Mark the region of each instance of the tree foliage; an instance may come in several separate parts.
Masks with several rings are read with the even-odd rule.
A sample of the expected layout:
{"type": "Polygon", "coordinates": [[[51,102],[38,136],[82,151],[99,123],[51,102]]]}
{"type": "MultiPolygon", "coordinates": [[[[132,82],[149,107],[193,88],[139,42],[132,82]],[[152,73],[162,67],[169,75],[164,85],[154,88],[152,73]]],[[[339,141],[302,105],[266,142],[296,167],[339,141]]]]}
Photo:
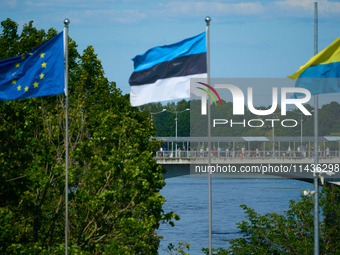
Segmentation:
{"type": "MultiPolygon", "coordinates": [[[[245,105],[245,115],[233,115],[233,102],[226,102],[222,100],[223,104],[215,106],[213,102],[211,105],[211,127],[214,119],[226,119],[229,123],[225,125],[216,125],[211,131],[212,137],[247,137],[258,136],[273,137],[273,131],[272,122],[263,120],[270,119],[277,119],[274,123],[276,137],[301,137],[301,116],[303,125],[303,137],[309,136],[310,137],[314,135],[314,116],[306,116],[298,109],[287,112],[286,116],[281,116],[279,106],[275,114],[264,116],[253,115],[245,105]],[[251,127],[245,124],[245,127],[241,124],[230,127],[231,118],[233,122],[242,123],[254,119],[262,119],[264,123],[263,127],[251,127]],[[297,125],[294,127],[283,127],[280,123],[286,119],[295,119],[297,125]]],[[[203,137],[207,136],[207,115],[201,115],[201,100],[192,100],[190,101],[182,100],[176,103],[172,102],[164,105],[160,103],[151,103],[140,107],[144,111],[148,111],[152,120],[156,127],[156,137],[175,137],[176,132],[175,125],[175,114],[168,111],[182,111],[190,107],[190,111],[185,111],[178,115],[177,137],[203,137]],[[169,110],[163,112],[163,109],[169,110]]],[[[339,136],[340,120],[340,104],[334,101],[324,105],[319,110],[319,136],[339,136]]],[[[251,142],[254,151],[256,147],[268,151],[272,150],[272,143],[266,143],[266,148],[263,148],[263,142],[251,142]]],[[[333,150],[338,150],[338,144],[334,142],[327,142],[326,146],[333,150]]],[[[293,145],[288,142],[280,142],[281,149],[285,149],[293,145]]],[[[305,105],[307,110],[313,113],[314,108],[308,104],[305,105]]],[[[262,106],[257,108],[262,110],[271,108],[262,106]]],[[[260,122],[254,121],[251,125],[260,125],[260,122]]],[[[236,146],[244,146],[243,142],[234,144],[236,146]]],[[[229,148],[228,142],[221,145],[229,148]]],[[[287,122],[286,125],[292,125],[292,122],[287,122]]],[[[192,148],[197,150],[199,148],[192,148]]]]}
{"type": "MultiPolygon", "coordinates": [[[[152,119],[157,129],[156,136],[162,137],[175,136],[175,115],[168,112],[162,112],[163,108],[170,111],[182,111],[190,107],[191,112],[184,112],[178,116],[178,137],[184,137],[192,135],[196,136],[206,136],[206,123],[207,121],[205,116],[200,115],[201,102],[199,100],[187,101],[183,99],[175,104],[174,102],[163,105],[160,103],[152,103],[141,106],[141,110],[159,114],[153,115],[152,119]],[[190,122],[195,123],[195,127],[192,126],[190,131],[190,122]]],[[[275,136],[301,136],[301,110],[287,111],[286,117],[279,114],[266,116],[258,116],[251,113],[247,107],[245,107],[245,116],[232,116],[233,106],[232,102],[226,102],[222,100],[223,104],[215,106],[212,102],[211,109],[211,122],[214,118],[218,119],[222,117],[228,120],[233,119],[234,122],[242,122],[244,118],[247,121],[251,119],[268,119],[273,118],[281,120],[275,123],[275,136]],[[298,124],[292,128],[286,128],[279,124],[283,119],[295,119],[298,124]]],[[[319,110],[319,136],[338,135],[340,126],[340,104],[334,101],[324,105],[319,110]]],[[[212,136],[225,136],[229,137],[246,136],[272,136],[272,127],[271,122],[265,122],[264,126],[260,128],[252,128],[247,125],[244,128],[241,124],[235,128],[231,128],[227,125],[216,126],[212,131],[212,136]]],[[[313,136],[314,132],[314,120],[313,116],[308,116],[302,115],[303,125],[303,136],[313,136]]],[[[308,104],[305,106],[308,111],[314,111],[313,107],[308,104]]],[[[256,109],[266,109],[271,108],[262,106],[256,109]]],[[[281,112],[279,106],[276,112],[281,112]]],[[[251,123],[257,126],[258,123],[251,123]]]]}
{"type": "Polygon", "coordinates": [[[176,102],[178,103],[170,102],[165,105],[160,104],[162,103],[151,103],[141,106],[141,110],[149,113],[156,128],[156,136],[161,137],[175,137],[176,133],[176,116],[175,112],[182,112],[177,115],[178,120],[177,121],[177,137],[190,137],[190,111],[185,111],[186,109],[190,109],[190,102],[183,99],[183,100],[176,102]],[[163,112],[163,108],[164,109],[168,110],[163,112]]]}
{"type": "MultiPolygon", "coordinates": [[[[77,44],[69,37],[69,205],[69,251],[73,254],[156,254],[160,239],[156,231],[160,223],[169,222],[173,225],[172,219],[179,219],[175,213],[163,213],[162,206],[165,200],[158,191],[165,185],[162,174],[163,169],[155,164],[152,153],[160,147],[159,141],[149,139],[155,132],[155,126],[150,123],[147,113],[130,106],[128,95],[123,96],[113,83],[105,78],[101,63],[91,46],[87,47],[81,56],[77,51],[77,44]]],[[[65,96],[54,96],[2,102],[0,106],[0,195],[0,254],[60,254],[64,252],[65,216],[65,96]]],[[[0,35],[0,60],[26,53],[57,34],[57,30],[51,29],[47,32],[33,28],[33,21],[24,26],[19,36],[18,25],[8,18],[1,23],[2,31],[0,35]]]]}

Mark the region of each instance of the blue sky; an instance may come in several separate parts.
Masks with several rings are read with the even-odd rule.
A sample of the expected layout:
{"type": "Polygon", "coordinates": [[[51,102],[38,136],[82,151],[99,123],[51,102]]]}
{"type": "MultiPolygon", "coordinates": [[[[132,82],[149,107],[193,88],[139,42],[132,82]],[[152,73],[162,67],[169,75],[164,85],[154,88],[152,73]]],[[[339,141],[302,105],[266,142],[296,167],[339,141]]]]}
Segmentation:
{"type": "MultiPolygon", "coordinates": [[[[314,1],[309,0],[243,1],[224,0],[206,1],[201,2],[188,0],[171,1],[161,0],[60,0],[56,1],[48,0],[0,0],[0,21],[10,18],[19,24],[20,28],[31,20],[38,29],[47,29],[53,27],[62,32],[64,19],[69,18],[71,22],[69,31],[69,35],[77,42],[79,52],[83,51],[88,45],[92,45],[101,61],[107,78],[111,81],[115,81],[124,94],[131,92],[128,81],[133,69],[132,58],[155,46],[170,44],[195,35],[205,31],[205,18],[208,14],[212,20],[210,28],[211,70],[211,77],[220,78],[282,78],[292,74],[302,65],[306,63],[314,54],[314,1]]],[[[319,27],[319,52],[340,36],[340,2],[327,0],[318,1],[319,27]]]]}

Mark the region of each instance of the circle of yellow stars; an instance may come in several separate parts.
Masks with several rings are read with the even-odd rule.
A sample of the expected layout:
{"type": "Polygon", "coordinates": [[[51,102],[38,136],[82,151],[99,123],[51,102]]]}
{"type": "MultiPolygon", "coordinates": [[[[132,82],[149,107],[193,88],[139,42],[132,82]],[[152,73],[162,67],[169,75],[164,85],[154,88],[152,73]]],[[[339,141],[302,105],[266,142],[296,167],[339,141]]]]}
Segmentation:
{"type": "MultiPolygon", "coordinates": [[[[32,84],[34,88],[38,88],[39,87],[39,83],[36,81],[35,80],[33,84],[32,84]]],[[[41,68],[43,69],[47,67],[47,64],[44,60],[42,64],[41,62],[41,68]]],[[[45,75],[42,71],[41,74],[39,76],[40,80],[44,79],[45,75]]],[[[44,58],[45,57],[45,53],[42,52],[39,54],[40,58],[44,58]]],[[[17,88],[17,91],[21,91],[22,87],[23,86],[19,85],[15,88],[17,88]]],[[[13,79],[12,81],[12,85],[16,85],[17,84],[17,80],[13,79]]],[[[20,63],[15,63],[15,68],[20,68],[20,63]]],[[[25,92],[28,92],[29,88],[27,85],[24,89],[25,92]]],[[[22,55],[21,58],[21,60],[23,60],[25,59],[25,55],[22,55]]],[[[16,73],[16,70],[12,75],[13,77],[16,73]]],[[[29,55],[32,55],[34,53],[29,53],[29,55]]]]}

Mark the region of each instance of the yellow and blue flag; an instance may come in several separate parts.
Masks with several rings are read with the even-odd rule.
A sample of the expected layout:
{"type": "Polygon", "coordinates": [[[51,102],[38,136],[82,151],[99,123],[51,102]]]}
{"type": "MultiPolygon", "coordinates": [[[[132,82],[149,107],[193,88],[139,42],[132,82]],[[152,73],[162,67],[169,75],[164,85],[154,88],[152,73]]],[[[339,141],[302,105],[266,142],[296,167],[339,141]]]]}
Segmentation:
{"type": "Polygon", "coordinates": [[[0,61],[0,101],[13,100],[61,94],[64,94],[64,64],[63,31],[57,35],[30,52],[21,56],[14,57],[0,61]]]}
{"type": "Polygon", "coordinates": [[[340,37],[331,44],[331,45],[313,57],[294,74],[288,77],[292,79],[296,79],[295,87],[301,87],[309,90],[312,95],[318,94],[335,93],[339,93],[340,91],[340,37]]]}

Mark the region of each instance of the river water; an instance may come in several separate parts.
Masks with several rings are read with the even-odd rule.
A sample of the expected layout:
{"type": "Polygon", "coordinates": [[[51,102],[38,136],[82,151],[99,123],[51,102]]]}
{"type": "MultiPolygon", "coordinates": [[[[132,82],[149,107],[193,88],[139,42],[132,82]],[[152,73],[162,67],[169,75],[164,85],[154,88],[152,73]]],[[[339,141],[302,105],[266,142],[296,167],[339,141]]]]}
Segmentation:
{"type": "MultiPolygon", "coordinates": [[[[212,246],[215,248],[221,247],[226,248],[230,246],[228,241],[241,236],[236,223],[245,220],[245,215],[240,205],[245,204],[254,209],[258,213],[262,214],[274,212],[281,213],[285,210],[289,210],[289,200],[293,199],[297,201],[301,200],[300,195],[303,189],[313,189],[312,184],[296,180],[284,179],[234,179],[212,178],[212,246]]],[[[175,222],[175,227],[163,224],[158,231],[158,234],[164,236],[159,250],[159,254],[169,254],[162,250],[170,243],[177,244],[180,242],[186,242],[190,244],[189,254],[195,255],[203,254],[200,248],[209,246],[208,227],[208,178],[190,178],[190,176],[184,176],[166,179],[166,185],[160,192],[167,200],[163,207],[165,212],[172,211],[180,215],[181,219],[175,222]]]]}

